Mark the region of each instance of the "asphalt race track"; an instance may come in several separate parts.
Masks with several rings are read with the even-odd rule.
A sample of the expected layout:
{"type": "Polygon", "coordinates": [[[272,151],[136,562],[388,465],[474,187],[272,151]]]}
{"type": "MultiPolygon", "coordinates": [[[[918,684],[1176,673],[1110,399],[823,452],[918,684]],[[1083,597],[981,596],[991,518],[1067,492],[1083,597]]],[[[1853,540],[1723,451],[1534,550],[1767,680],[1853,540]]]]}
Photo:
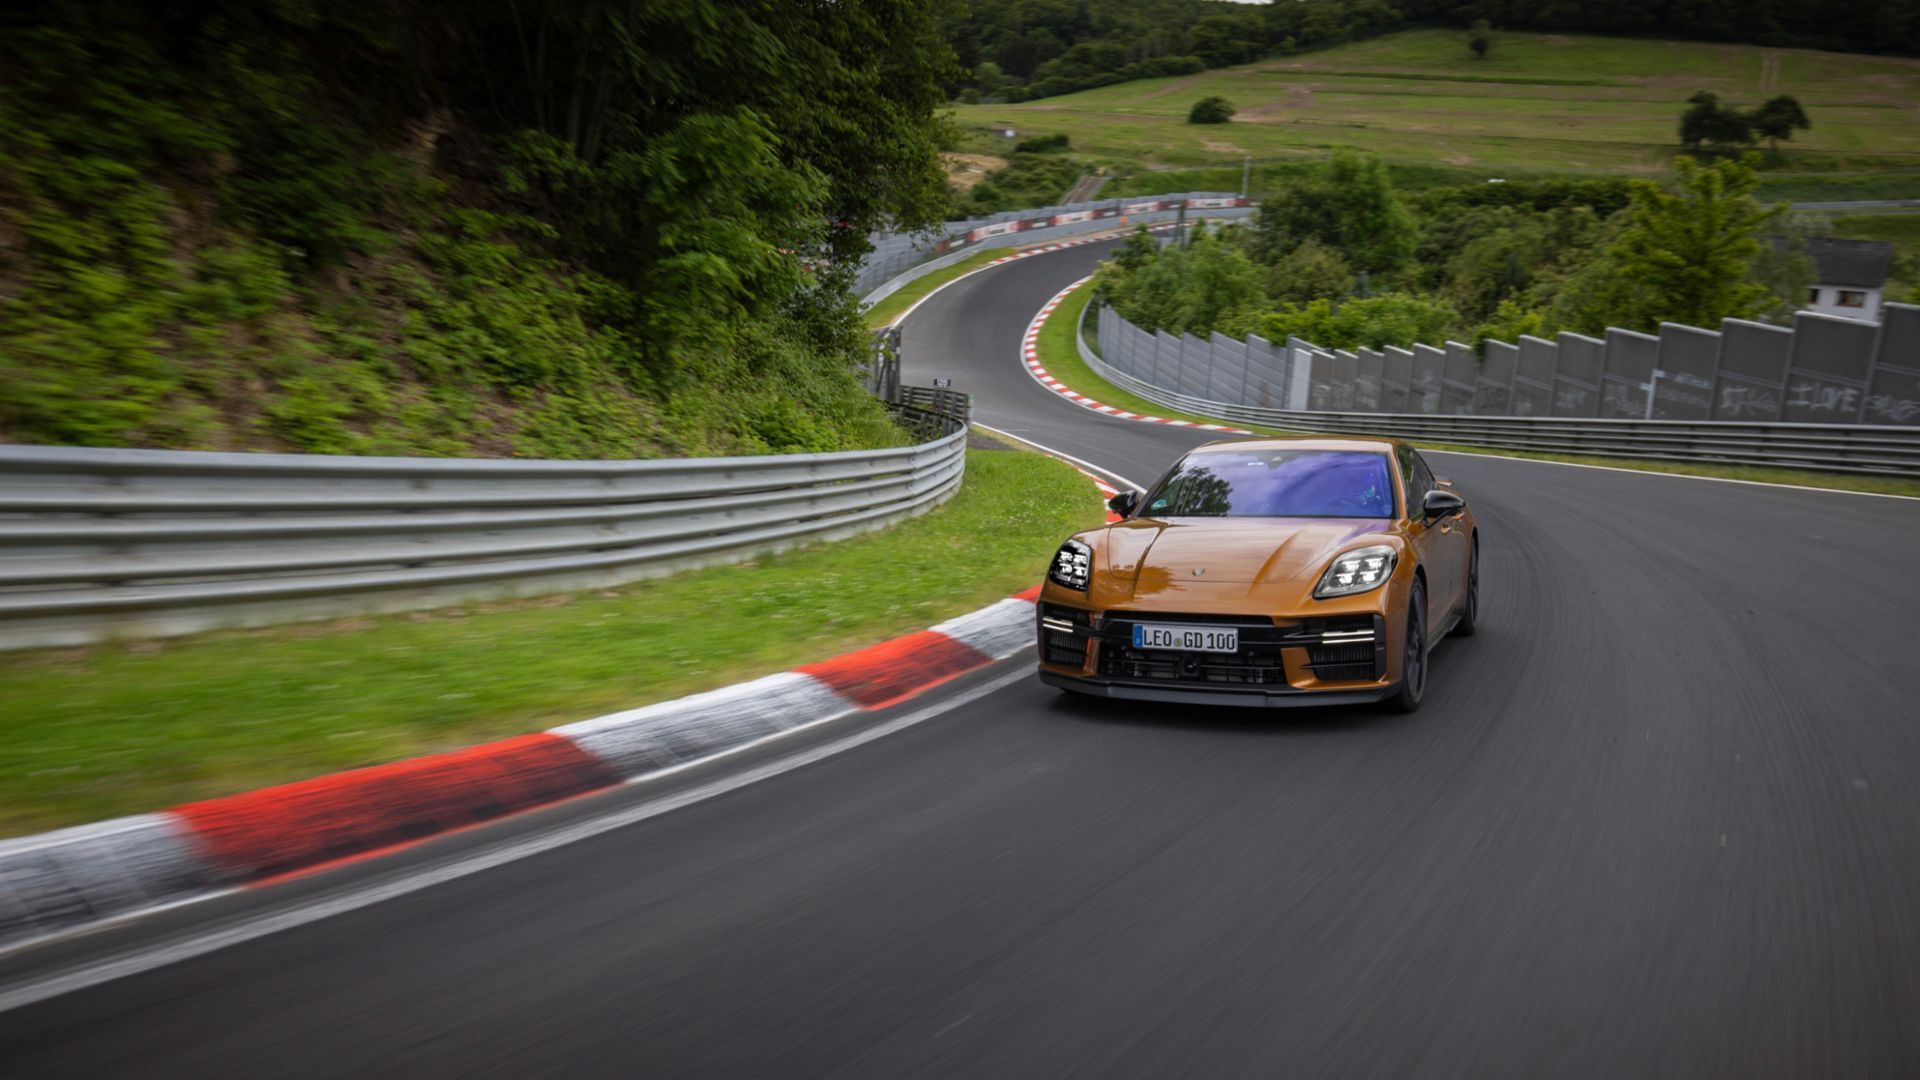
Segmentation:
{"type": "MultiPolygon", "coordinates": [[[[1257,713],[1081,702],[1026,679],[860,748],[606,834],[323,921],[0,1014],[0,1073],[10,1076],[1088,1076],[1915,1076],[1920,1064],[1920,502],[1447,455],[1433,462],[1476,507],[1485,549],[1482,635],[1440,645],[1424,710],[1257,713]]],[[[1097,245],[1005,264],[938,292],[906,324],[909,380],[946,376],[976,395],[979,420],[1145,482],[1206,433],[1095,416],[1034,385],[1016,358],[1022,329],[1049,295],[1094,267],[1097,245]]],[[[290,901],[318,879],[173,914],[172,930],[290,901]]],[[[73,960],[162,930],[136,926],[72,946],[73,960]]]]}

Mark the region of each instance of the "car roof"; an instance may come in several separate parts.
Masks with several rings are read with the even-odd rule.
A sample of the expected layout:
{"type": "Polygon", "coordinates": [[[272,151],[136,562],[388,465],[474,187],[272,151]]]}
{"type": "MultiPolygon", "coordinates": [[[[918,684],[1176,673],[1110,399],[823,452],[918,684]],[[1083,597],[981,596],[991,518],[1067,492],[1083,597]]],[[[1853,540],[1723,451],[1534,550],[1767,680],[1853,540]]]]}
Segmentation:
{"type": "Polygon", "coordinates": [[[1195,448],[1192,453],[1203,453],[1215,451],[1261,449],[1294,450],[1356,451],[1392,454],[1403,444],[1401,440],[1376,437],[1342,437],[1306,435],[1302,436],[1279,436],[1211,442],[1195,448]]]}

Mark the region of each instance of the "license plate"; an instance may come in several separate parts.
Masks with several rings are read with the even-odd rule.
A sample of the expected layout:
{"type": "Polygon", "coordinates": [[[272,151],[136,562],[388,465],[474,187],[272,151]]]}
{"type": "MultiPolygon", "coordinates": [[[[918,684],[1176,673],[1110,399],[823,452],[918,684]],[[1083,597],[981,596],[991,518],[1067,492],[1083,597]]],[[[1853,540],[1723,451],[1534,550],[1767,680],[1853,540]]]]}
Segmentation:
{"type": "Polygon", "coordinates": [[[1184,626],[1133,624],[1133,644],[1135,648],[1206,652],[1229,653],[1238,652],[1238,629],[1230,627],[1184,626]]]}

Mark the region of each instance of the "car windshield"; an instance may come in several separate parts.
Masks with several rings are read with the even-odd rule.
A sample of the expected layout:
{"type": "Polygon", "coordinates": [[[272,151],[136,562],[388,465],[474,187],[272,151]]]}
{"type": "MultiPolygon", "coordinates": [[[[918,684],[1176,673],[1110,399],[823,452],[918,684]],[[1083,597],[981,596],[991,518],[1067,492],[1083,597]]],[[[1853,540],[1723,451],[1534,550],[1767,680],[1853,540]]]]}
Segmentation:
{"type": "Polygon", "coordinates": [[[1147,496],[1143,513],[1151,517],[1213,516],[1234,517],[1333,517],[1392,518],[1395,503],[1387,457],[1377,452],[1261,449],[1212,451],[1188,456],[1147,496]]]}

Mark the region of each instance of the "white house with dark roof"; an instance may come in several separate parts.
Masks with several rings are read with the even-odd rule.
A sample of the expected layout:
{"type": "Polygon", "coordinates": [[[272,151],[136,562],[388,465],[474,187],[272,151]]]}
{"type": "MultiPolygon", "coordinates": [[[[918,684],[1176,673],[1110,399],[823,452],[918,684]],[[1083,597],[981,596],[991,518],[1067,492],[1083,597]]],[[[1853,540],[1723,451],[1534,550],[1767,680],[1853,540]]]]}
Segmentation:
{"type": "Polygon", "coordinates": [[[1805,241],[1805,253],[1815,263],[1817,283],[1809,287],[1803,310],[1829,315],[1878,322],[1886,279],[1890,271],[1892,244],[1882,241],[1854,240],[1814,236],[1805,241]]]}

